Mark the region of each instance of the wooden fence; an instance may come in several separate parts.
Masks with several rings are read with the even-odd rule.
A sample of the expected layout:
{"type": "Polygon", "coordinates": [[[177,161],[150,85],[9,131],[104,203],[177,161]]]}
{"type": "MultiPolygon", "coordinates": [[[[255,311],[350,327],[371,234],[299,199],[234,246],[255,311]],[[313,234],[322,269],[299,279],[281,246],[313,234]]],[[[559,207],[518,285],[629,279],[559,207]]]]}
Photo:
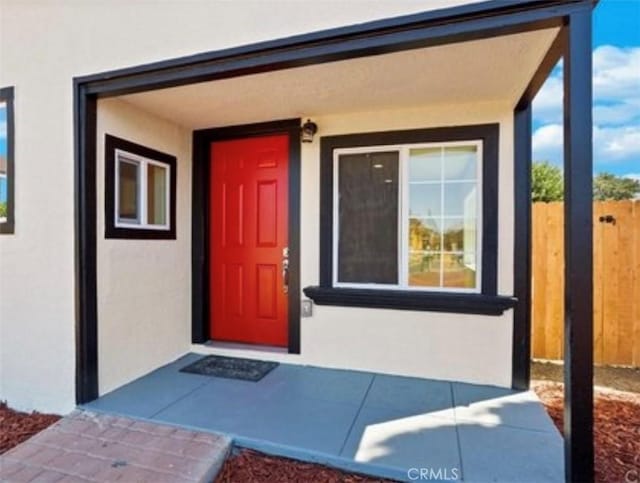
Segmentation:
{"type": "MultiPolygon", "coordinates": [[[[594,202],[594,363],[633,366],[640,366],[640,200],[594,202]]],[[[532,341],[532,357],[545,359],[561,359],[563,355],[563,312],[564,308],[563,211],[563,202],[533,204],[532,270],[533,274],[532,341]]]]}

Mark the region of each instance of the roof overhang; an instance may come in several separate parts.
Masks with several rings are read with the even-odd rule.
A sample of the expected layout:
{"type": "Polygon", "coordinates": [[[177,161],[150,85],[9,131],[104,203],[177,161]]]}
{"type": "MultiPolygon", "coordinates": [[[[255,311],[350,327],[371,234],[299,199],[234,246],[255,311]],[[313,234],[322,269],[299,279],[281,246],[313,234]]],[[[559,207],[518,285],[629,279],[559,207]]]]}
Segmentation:
{"type": "Polygon", "coordinates": [[[566,26],[568,15],[596,5],[594,0],[492,0],[343,27],[168,60],[75,78],[74,82],[88,95],[114,96],[279,70],[455,43],[566,26]]]}
{"type": "Polygon", "coordinates": [[[507,109],[515,106],[558,34],[559,27],[500,36],[324,63],[148,91],[126,95],[122,99],[146,111],[192,129],[198,129],[299,117],[408,108],[425,105],[466,104],[483,102],[502,103],[507,109]]]}

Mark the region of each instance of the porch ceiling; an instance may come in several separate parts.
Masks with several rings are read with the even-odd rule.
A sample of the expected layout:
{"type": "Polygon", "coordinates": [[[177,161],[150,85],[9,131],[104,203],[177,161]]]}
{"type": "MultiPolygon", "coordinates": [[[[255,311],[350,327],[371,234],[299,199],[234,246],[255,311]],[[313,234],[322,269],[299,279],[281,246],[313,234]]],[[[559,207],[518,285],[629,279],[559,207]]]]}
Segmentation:
{"type": "Polygon", "coordinates": [[[478,102],[505,102],[515,105],[555,37],[558,29],[546,29],[511,35],[302,67],[122,96],[124,100],[144,110],[189,128],[197,129],[296,117],[414,107],[418,105],[478,102]]]}

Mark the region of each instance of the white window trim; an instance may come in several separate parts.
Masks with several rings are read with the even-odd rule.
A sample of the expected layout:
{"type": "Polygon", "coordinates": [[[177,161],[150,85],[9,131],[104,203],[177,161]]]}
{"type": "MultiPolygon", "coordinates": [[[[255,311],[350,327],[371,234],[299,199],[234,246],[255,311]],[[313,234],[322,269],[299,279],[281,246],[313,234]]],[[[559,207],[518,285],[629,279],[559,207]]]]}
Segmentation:
{"type": "MultiPolygon", "coordinates": [[[[481,293],[482,269],[483,207],[483,140],[470,140],[466,141],[438,142],[409,144],[385,145],[335,149],[333,153],[333,214],[332,281],[333,287],[342,288],[385,289],[424,292],[481,293]],[[463,146],[475,146],[477,155],[476,174],[476,180],[467,180],[477,182],[476,245],[476,283],[474,288],[435,287],[409,286],[409,252],[408,248],[409,220],[409,194],[408,171],[409,151],[413,149],[459,147],[463,146]],[[399,208],[398,225],[398,251],[399,283],[395,284],[338,282],[338,275],[339,209],[339,187],[338,172],[339,156],[346,154],[356,154],[397,151],[399,155],[399,175],[398,204],[399,208]]],[[[440,180],[431,182],[437,184],[443,183],[444,172],[440,180]]],[[[455,180],[452,182],[462,182],[466,180],[455,180]]],[[[446,253],[441,248],[440,253],[446,253]]]]}
{"type": "Polygon", "coordinates": [[[120,149],[116,149],[114,167],[115,173],[114,226],[120,228],[147,230],[170,231],[171,181],[171,167],[165,163],[160,162],[120,149]],[[137,162],[139,167],[138,174],[139,178],[138,183],[138,203],[139,223],[134,223],[123,221],[119,218],[120,206],[120,183],[119,170],[121,161],[120,156],[125,158],[124,162],[131,161],[137,162]],[[149,165],[160,167],[166,171],[165,200],[165,212],[166,224],[148,224],[147,201],[148,188],[147,185],[147,171],[149,165]]]}

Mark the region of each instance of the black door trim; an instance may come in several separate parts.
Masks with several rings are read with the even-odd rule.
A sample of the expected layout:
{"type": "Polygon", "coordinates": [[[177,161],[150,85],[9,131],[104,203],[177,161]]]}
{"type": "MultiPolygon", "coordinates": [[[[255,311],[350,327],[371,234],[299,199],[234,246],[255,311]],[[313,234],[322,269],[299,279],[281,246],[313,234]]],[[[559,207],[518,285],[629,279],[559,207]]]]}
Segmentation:
{"type": "Polygon", "coordinates": [[[192,212],[192,343],[204,343],[210,339],[209,321],[209,218],[209,160],[210,144],[216,141],[245,138],[273,134],[289,134],[289,215],[288,225],[289,247],[288,336],[288,353],[300,354],[300,166],[300,130],[301,120],[298,118],[253,124],[198,130],[193,132],[193,164],[192,171],[193,189],[192,212]]]}

